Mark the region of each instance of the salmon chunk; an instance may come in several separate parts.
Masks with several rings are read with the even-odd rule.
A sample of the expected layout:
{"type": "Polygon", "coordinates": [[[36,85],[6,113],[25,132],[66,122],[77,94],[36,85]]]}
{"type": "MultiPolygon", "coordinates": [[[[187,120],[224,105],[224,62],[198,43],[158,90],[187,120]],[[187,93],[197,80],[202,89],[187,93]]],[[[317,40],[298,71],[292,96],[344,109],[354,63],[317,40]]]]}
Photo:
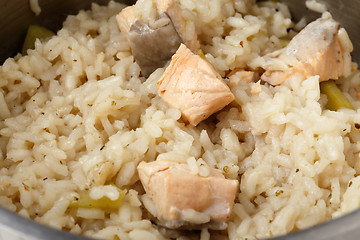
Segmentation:
{"type": "Polygon", "coordinates": [[[157,84],[158,93],[161,98],[172,107],[179,109],[181,111],[183,119],[192,125],[195,126],[203,120],[207,118],[212,114],[220,110],[234,100],[234,97],[229,88],[224,82],[220,76],[209,62],[203,59],[198,55],[191,52],[185,45],[182,44],[173,56],[169,66],[167,68],[157,84]]]}
{"type": "Polygon", "coordinates": [[[165,13],[169,16],[173,23],[175,28],[183,42],[191,51],[195,53],[200,47],[200,44],[197,38],[197,35],[195,31],[194,31],[190,33],[187,32],[187,23],[181,13],[182,13],[181,7],[179,3],[175,0],[156,0],[158,12],[161,13],[165,13]]]}
{"type": "Polygon", "coordinates": [[[117,23],[120,30],[126,37],[128,40],[129,42],[128,34],[132,25],[138,20],[134,13],[134,6],[129,6],[125,8],[118,14],[116,16],[117,23]]]}
{"type": "Polygon", "coordinates": [[[268,82],[273,85],[278,85],[282,83],[288,78],[294,74],[299,73],[305,78],[312,76],[318,75],[320,81],[326,81],[330,79],[337,79],[340,77],[349,75],[351,71],[351,59],[350,52],[352,51],[352,47],[351,43],[346,45],[340,40],[348,38],[344,29],[342,29],[338,23],[330,17],[323,17],[309,24],[293,38],[287,46],[276,54],[270,57],[269,63],[267,67],[265,67],[265,72],[261,77],[261,79],[268,82]],[[290,64],[287,69],[280,70],[272,63],[274,59],[289,59],[290,64]]]}
{"type": "Polygon", "coordinates": [[[132,25],[128,34],[128,38],[129,38],[133,56],[140,67],[143,76],[148,77],[153,71],[166,65],[181,44],[181,40],[174,27],[167,15],[164,14],[159,17],[163,20],[164,24],[159,26],[156,28],[151,28],[142,21],[138,20],[132,25]]]}
{"type": "MultiPolygon", "coordinates": [[[[197,35],[195,31],[190,33],[186,31],[187,24],[182,14],[182,10],[180,5],[177,1],[173,0],[155,0],[155,4],[157,8],[158,15],[166,14],[171,20],[174,26],[176,31],[179,35],[183,43],[190,49],[195,52],[200,48],[200,44],[197,38],[197,35]]],[[[118,25],[122,33],[127,37],[131,27],[137,20],[141,20],[136,17],[134,11],[134,6],[128,6],[121,11],[116,17],[118,25]]]]}
{"type": "Polygon", "coordinates": [[[126,37],[129,43],[132,53],[136,62],[139,66],[141,70],[142,76],[147,77],[158,68],[163,67],[166,65],[180,45],[181,43],[185,43],[191,50],[195,52],[200,48],[200,44],[197,39],[197,35],[194,29],[188,27],[186,22],[182,15],[182,9],[178,2],[166,0],[154,0],[155,10],[157,12],[155,18],[150,21],[142,18],[141,14],[136,13],[135,5],[124,8],[116,17],[117,23],[120,30],[126,37]]]}
{"type": "Polygon", "coordinates": [[[140,67],[142,76],[147,77],[158,68],[163,67],[171,58],[181,44],[181,39],[178,34],[169,17],[164,13],[160,14],[157,18],[158,23],[156,27],[150,26],[134,15],[134,5],[123,9],[116,17],[120,29],[127,38],[133,55],[136,62],[140,67]]]}
{"type": "Polygon", "coordinates": [[[140,179],[145,190],[155,205],[157,213],[157,217],[164,226],[171,228],[177,228],[185,225],[213,223],[223,223],[229,218],[234,201],[238,186],[238,181],[225,179],[222,173],[218,170],[210,169],[209,175],[205,177],[192,174],[188,164],[169,161],[155,161],[150,163],[142,162],[137,167],[140,179]],[[196,219],[197,213],[199,217],[202,220],[196,219]],[[194,218],[189,217],[189,211],[194,218]]]}

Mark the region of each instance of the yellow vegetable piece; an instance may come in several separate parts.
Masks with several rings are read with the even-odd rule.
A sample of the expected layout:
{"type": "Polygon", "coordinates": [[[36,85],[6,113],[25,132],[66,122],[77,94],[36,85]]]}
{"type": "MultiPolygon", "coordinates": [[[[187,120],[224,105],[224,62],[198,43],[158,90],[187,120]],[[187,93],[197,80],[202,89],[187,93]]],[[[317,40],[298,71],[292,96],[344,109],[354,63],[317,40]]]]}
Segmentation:
{"type": "Polygon", "coordinates": [[[209,63],[213,66],[211,63],[206,57],[203,51],[201,50],[203,49],[198,49],[197,54],[198,55],[203,59],[209,63]]]}
{"type": "Polygon", "coordinates": [[[27,54],[27,50],[30,49],[34,49],[34,47],[36,39],[44,39],[53,36],[54,34],[52,31],[44,27],[36,25],[30,25],[27,31],[27,35],[26,35],[22,50],[22,54],[25,55],[27,54]]]}
{"type": "Polygon", "coordinates": [[[290,40],[286,39],[279,39],[280,42],[282,47],[284,48],[285,47],[290,43],[290,40]]]}
{"type": "Polygon", "coordinates": [[[122,201],[127,191],[125,190],[118,189],[119,193],[119,195],[118,199],[114,200],[112,200],[107,197],[103,197],[99,199],[95,200],[90,197],[90,191],[81,191],[79,194],[79,198],[74,200],[69,206],[71,207],[69,208],[94,208],[109,209],[120,208],[122,204],[122,201]]]}
{"type": "Polygon", "coordinates": [[[197,55],[198,55],[205,60],[207,60],[205,55],[203,51],[200,49],[197,51],[197,55]]]}
{"type": "Polygon", "coordinates": [[[320,83],[320,85],[321,93],[325,94],[327,97],[328,101],[326,106],[329,110],[336,111],[341,108],[355,109],[346,97],[337,86],[335,82],[336,81],[330,80],[329,81],[325,81],[320,83]]]}

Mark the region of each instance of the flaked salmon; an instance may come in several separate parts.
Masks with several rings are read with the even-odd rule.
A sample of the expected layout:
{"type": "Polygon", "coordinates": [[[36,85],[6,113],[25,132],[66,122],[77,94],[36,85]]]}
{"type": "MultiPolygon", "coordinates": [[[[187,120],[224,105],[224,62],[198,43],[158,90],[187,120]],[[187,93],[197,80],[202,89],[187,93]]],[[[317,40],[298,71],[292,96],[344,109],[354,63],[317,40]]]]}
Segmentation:
{"type": "Polygon", "coordinates": [[[275,53],[269,55],[269,60],[261,79],[268,82],[273,85],[277,85],[281,84],[288,78],[294,74],[299,73],[305,78],[311,76],[319,75],[319,81],[325,81],[331,79],[337,79],[340,77],[349,75],[351,71],[351,58],[350,54],[353,45],[344,43],[348,37],[344,29],[340,27],[340,24],[328,16],[324,16],[309,24],[293,38],[285,48],[275,53]],[[289,63],[286,69],[279,69],[274,63],[276,59],[289,59],[289,63]]]}
{"type": "Polygon", "coordinates": [[[220,171],[215,169],[210,169],[209,175],[205,177],[193,174],[187,164],[170,161],[155,161],[150,163],[142,162],[137,167],[140,179],[145,190],[152,200],[156,207],[157,217],[162,224],[170,228],[177,228],[185,225],[194,224],[205,224],[211,222],[219,223],[224,222],[229,218],[238,187],[238,180],[227,180],[220,171]],[[204,222],[198,222],[195,218],[193,223],[186,214],[190,211],[196,212],[194,215],[199,214],[204,222]]]}
{"type": "Polygon", "coordinates": [[[248,83],[251,82],[257,81],[260,78],[258,73],[254,71],[250,71],[238,68],[234,68],[230,73],[228,73],[226,77],[229,79],[227,85],[231,88],[232,88],[239,84],[240,81],[244,81],[248,83]]]}
{"type": "Polygon", "coordinates": [[[182,44],[173,56],[169,66],[167,68],[157,84],[158,93],[161,98],[172,107],[179,109],[181,111],[183,119],[192,125],[195,126],[203,120],[207,118],[212,114],[220,110],[234,100],[234,97],[229,88],[224,82],[220,75],[209,62],[203,59],[191,51],[183,44],[182,44]]]}

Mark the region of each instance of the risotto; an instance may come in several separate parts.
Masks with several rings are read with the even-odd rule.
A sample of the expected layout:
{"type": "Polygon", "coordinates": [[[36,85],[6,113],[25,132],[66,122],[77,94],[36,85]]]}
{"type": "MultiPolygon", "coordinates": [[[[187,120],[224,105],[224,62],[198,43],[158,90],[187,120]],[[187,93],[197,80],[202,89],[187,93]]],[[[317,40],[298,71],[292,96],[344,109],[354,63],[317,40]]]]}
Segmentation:
{"type": "Polygon", "coordinates": [[[357,209],[360,204],[360,144],[360,75],[350,56],[352,45],[345,31],[325,12],[319,21],[335,27],[337,33],[323,39],[333,50],[324,50],[324,54],[314,55],[315,63],[309,64],[301,60],[311,58],[309,51],[305,57],[296,53],[302,39],[314,40],[315,49],[317,36],[306,36],[313,25],[305,27],[304,20],[293,22],[287,6],[277,1],[231,0],[183,0],[178,2],[176,14],[181,17],[181,24],[177,24],[173,15],[167,20],[157,19],[156,4],[163,1],[140,0],[134,6],[135,15],[149,20],[145,23],[152,27],[173,23],[178,35],[177,44],[183,43],[179,49],[174,48],[172,62],[161,60],[163,65],[145,72],[132,41],[132,35],[119,27],[116,16],[127,6],[112,1],[106,6],[92,5],[91,10],[69,16],[55,36],[35,41],[35,48],[6,60],[0,68],[0,205],[25,217],[58,229],[99,239],[249,239],[270,237],[304,229],[357,209]],[[204,79],[197,73],[202,71],[212,82],[204,82],[222,89],[227,101],[217,100],[211,110],[196,117],[182,105],[184,94],[165,96],[163,83],[175,79],[181,68],[194,70],[189,73],[194,79],[204,79]],[[171,195],[180,206],[202,205],[199,199],[215,198],[204,212],[189,207],[175,214],[179,219],[169,223],[166,213],[158,210],[168,204],[171,195]],[[330,108],[331,96],[324,93],[320,82],[337,78],[334,85],[348,102],[348,108],[330,108]],[[203,67],[183,66],[185,59],[177,65],[175,56],[181,55],[181,49],[203,67]],[[175,179],[175,188],[157,187],[149,182],[156,177],[159,184],[166,179],[175,179]],[[219,202],[227,204],[225,215],[213,214],[219,202]],[[152,166],[158,163],[169,165],[150,173],[144,166],[152,166]],[[182,168],[180,177],[172,178],[171,172],[176,170],[182,168]],[[182,189],[178,186],[182,181],[190,183],[182,189]],[[214,189],[222,189],[224,193],[210,192],[214,189]],[[173,66],[174,77],[167,77],[173,66]],[[203,190],[203,185],[210,186],[211,191],[203,190]],[[160,202],[164,194],[168,197],[164,203],[160,202]]]}

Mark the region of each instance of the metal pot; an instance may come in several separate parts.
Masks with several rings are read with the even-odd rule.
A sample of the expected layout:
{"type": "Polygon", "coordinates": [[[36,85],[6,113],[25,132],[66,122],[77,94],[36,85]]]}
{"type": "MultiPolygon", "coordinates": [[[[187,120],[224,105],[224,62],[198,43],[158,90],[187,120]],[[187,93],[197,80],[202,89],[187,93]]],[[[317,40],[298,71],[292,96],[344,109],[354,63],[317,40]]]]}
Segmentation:
{"type": "MultiPolygon", "coordinates": [[[[39,0],[42,11],[40,15],[36,17],[33,12],[30,11],[29,0],[0,0],[0,64],[7,58],[15,55],[20,50],[28,25],[38,23],[55,31],[60,28],[62,22],[68,14],[74,14],[81,9],[89,9],[92,1],[101,4],[106,4],[110,0],[93,0],[89,1],[79,0],[39,0]]],[[[33,221],[24,218],[5,209],[0,207],[0,240],[46,240],[50,239],[55,240],[91,240],[88,238],[75,235],[62,231],[56,230],[33,221]]],[[[349,214],[328,222],[300,231],[290,234],[274,238],[272,239],[285,240],[283,239],[296,240],[305,239],[320,240],[324,239],[331,240],[339,239],[350,240],[359,239],[360,233],[360,209],[349,214]]],[[[360,1],[356,0],[327,0],[326,3],[334,18],[340,22],[348,32],[351,39],[354,45],[353,60],[360,63],[360,33],[359,29],[360,23],[360,19],[357,15],[360,11],[360,1]]],[[[298,20],[305,15],[309,21],[321,16],[318,14],[307,10],[305,6],[305,0],[283,0],[290,8],[295,19],[298,20]]],[[[128,4],[133,4],[135,0],[116,0],[128,4]]]]}

